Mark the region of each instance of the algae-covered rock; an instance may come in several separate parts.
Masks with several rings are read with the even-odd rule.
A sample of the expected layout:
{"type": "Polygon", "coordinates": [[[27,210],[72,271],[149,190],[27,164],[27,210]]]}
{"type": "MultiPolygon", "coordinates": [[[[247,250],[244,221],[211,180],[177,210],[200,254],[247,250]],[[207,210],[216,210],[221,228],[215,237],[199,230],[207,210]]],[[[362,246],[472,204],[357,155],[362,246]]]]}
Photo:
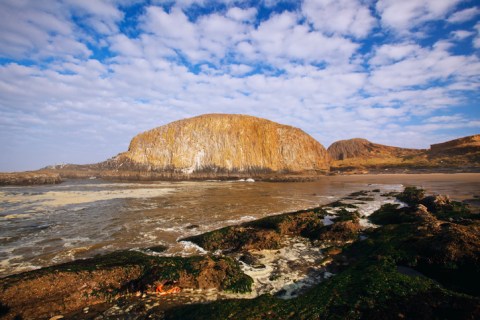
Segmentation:
{"type": "Polygon", "coordinates": [[[282,244],[282,236],[303,236],[311,238],[323,227],[322,219],[325,213],[322,208],[315,209],[277,215],[260,219],[253,221],[244,223],[240,225],[227,227],[184,239],[181,240],[190,241],[198,245],[207,250],[212,251],[220,250],[229,252],[234,251],[238,252],[244,250],[278,249],[282,244]]]}
{"type": "Polygon", "coordinates": [[[0,280],[0,302],[5,319],[27,318],[47,318],[81,309],[87,306],[103,303],[124,295],[136,292],[154,292],[159,283],[173,282],[181,289],[216,289],[242,293],[251,291],[252,279],[243,273],[236,262],[229,257],[197,256],[184,258],[180,257],[163,257],[149,256],[139,252],[129,251],[122,251],[86,260],[82,260],[12,276],[0,280]]]}
{"type": "MultiPolygon", "coordinates": [[[[366,239],[333,250],[333,261],[329,269],[334,271],[336,275],[318,284],[305,294],[290,300],[281,300],[267,295],[251,300],[240,300],[218,301],[211,304],[187,306],[170,310],[165,315],[166,319],[222,319],[226,318],[245,319],[433,319],[475,319],[480,317],[480,279],[480,226],[477,220],[466,217],[461,220],[446,221],[439,218],[420,202],[425,198],[420,190],[409,188],[403,194],[411,206],[401,208],[396,204],[385,205],[371,216],[381,227],[365,230],[366,239]],[[406,274],[405,269],[412,270],[406,274]]],[[[358,229],[354,219],[319,228],[324,231],[317,234],[320,238],[344,240],[343,235],[350,233],[353,238],[358,237],[358,229]]],[[[277,217],[275,223],[267,220],[255,224],[274,229],[285,219],[277,217]]],[[[326,255],[331,249],[325,249],[326,255]]]]}

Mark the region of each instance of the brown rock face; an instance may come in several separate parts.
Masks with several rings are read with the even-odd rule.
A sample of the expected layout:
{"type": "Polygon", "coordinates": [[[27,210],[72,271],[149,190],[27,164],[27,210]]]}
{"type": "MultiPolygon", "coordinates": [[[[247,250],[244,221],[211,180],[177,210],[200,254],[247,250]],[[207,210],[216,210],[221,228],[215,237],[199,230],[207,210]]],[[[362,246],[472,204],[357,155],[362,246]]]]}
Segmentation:
{"type": "Polygon", "coordinates": [[[420,150],[414,149],[408,149],[389,146],[373,143],[365,139],[357,138],[346,140],[341,140],[334,143],[328,148],[328,153],[333,160],[344,160],[352,158],[361,158],[366,159],[371,158],[394,157],[400,157],[409,155],[418,154],[420,150]]]}
{"type": "Polygon", "coordinates": [[[198,172],[250,172],[254,173],[271,172],[318,172],[329,171],[329,159],[325,148],[318,142],[302,130],[263,119],[244,115],[222,114],[208,114],[171,123],[140,134],[132,139],[128,151],[117,156],[113,161],[117,169],[121,167],[130,169],[135,168],[148,171],[171,171],[187,174],[198,172]]]}
{"type": "Polygon", "coordinates": [[[36,172],[24,172],[4,173],[0,173],[0,185],[29,185],[52,184],[61,183],[62,181],[60,175],[56,173],[38,171],[36,172]]]}
{"type": "Polygon", "coordinates": [[[432,144],[429,151],[430,155],[434,156],[447,155],[458,155],[472,152],[476,152],[480,151],[480,134],[465,137],[441,143],[436,144],[432,144]]]}

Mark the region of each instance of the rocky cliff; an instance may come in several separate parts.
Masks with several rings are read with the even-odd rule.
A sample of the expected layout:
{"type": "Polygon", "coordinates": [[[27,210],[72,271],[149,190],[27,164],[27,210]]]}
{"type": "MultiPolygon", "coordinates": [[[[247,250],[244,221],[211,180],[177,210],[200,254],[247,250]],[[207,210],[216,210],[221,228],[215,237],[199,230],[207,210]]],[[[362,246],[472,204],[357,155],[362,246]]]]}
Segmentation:
{"type": "Polygon", "coordinates": [[[387,146],[370,142],[364,139],[354,139],[337,141],[328,148],[328,152],[333,161],[331,170],[340,171],[362,172],[371,171],[408,172],[422,171],[435,172],[453,172],[460,171],[464,172],[480,170],[480,135],[473,135],[437,144],[433,144],[430,149],[410,149],[387,146]]]}
{"type": "Polygon", "coordinates": [[[142,133],[133,138],[127,151],[106,162],[103,166],[118,170],[137,170],[157,172],[174,172],[187,175],[198,173],[213,172],[218,174],[227,173],[288,173],[311,172],[326,172],[329,168],[329,158],[325,149],[321,144],[300,129],[251,116],[227,114],[208,114],[174,122],[142,133]]]}
{"type": "Polygon", "coordinates": [[[469,153],[476,152],[480,151],[480,134],[476,134],[478,135],[474,135],[452,140],[445,142],[431,145],[429,152],[430,156],[451,155],[456,155],[469,153]]]}
{"type": "Polygon", "coordinates": [[[352,158],[361,158],[365,159],[370,158],[379,158],[400,157],[416,155],[422,152],[422,150],[401,148],[389,146],[373,143],[365,139],[357,138],[347,140],[341,140],[334,143],[328,148],[328,153],[333,160],[344,160],[352,158]]]}

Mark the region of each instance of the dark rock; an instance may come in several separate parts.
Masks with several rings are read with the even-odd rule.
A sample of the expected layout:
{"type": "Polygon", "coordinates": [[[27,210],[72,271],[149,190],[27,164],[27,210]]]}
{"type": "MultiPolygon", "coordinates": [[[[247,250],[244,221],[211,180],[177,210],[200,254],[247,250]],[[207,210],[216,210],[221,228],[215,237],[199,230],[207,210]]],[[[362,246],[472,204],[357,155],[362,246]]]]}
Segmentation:
{"type": "Polygon", "coordinates": [[[421,201],[425,196],[425,190],[412,186],[410,186],[405,188],[403,192],[400,193],[396,196],[398,200],[402,201],[410,206],[414,206],[420,203],[421,201]]]}
{"type": "Polygon", "coordinates": [[[69,263],[12,276],[0,280],[0,304],[6,319],[24,318],[28,319],[49,318],[55,315],[73,312],[95,304],[111,301],[129,293],[139,291],[154,291],[159,282],[164,283],[171,281],[182,288],[199,289],[213,288],[236,292],[250,292],[253,280],[242,272],[238,265],[233,259],[225,257],[197,256],[184,258],[180,257],[157,257],[145,255],[139,252],[125,251],[85,260],[80,260],[69,263]]]}
{"type": "Polygon", "coordinates": [[[56,173],[37,171],[30,172],[26,172],[4,173],[0,173],[0,185],[32,185],[53,184],[57,184],[62,182],[60,174],[56,173]]]}
{"type": "Polygon", "coordinates": [[[147,250],[148,250],[159,253],[166,251],[168,248],[167,246],[161,245],[157,245],[159,246],[155,246],[147,248],[147,250]]]}

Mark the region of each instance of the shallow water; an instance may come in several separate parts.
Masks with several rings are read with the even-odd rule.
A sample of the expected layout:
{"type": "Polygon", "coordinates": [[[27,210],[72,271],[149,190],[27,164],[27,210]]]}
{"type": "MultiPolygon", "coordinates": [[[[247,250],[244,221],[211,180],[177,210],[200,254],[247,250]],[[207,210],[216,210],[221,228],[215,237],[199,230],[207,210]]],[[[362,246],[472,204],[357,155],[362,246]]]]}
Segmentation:
{"type": "MultiPolygon", "coordinates": [[[[419,185],[431,192],[448,194],[459,200],[470,199],[480,194],[480,174],[430,175],[341,176],[327,177],[315,182],[300,183],[228,182],[153,182],[121,183],[99,180],[71,180],[59,185],[0,188],[0,277],[6,275],[120,249],[144,248],[161,244],[169,246],[168,255],[186,255],[202,252],[199,248],[187,242],[176,242],[181,238],[225,226],[274,214],[308,208],[326,204],[355,191],[379,188],[383,190],[397,190],[404,185],[419,185]]],[[[372,203],[372,208],[379,204],[372,203]]]]}

